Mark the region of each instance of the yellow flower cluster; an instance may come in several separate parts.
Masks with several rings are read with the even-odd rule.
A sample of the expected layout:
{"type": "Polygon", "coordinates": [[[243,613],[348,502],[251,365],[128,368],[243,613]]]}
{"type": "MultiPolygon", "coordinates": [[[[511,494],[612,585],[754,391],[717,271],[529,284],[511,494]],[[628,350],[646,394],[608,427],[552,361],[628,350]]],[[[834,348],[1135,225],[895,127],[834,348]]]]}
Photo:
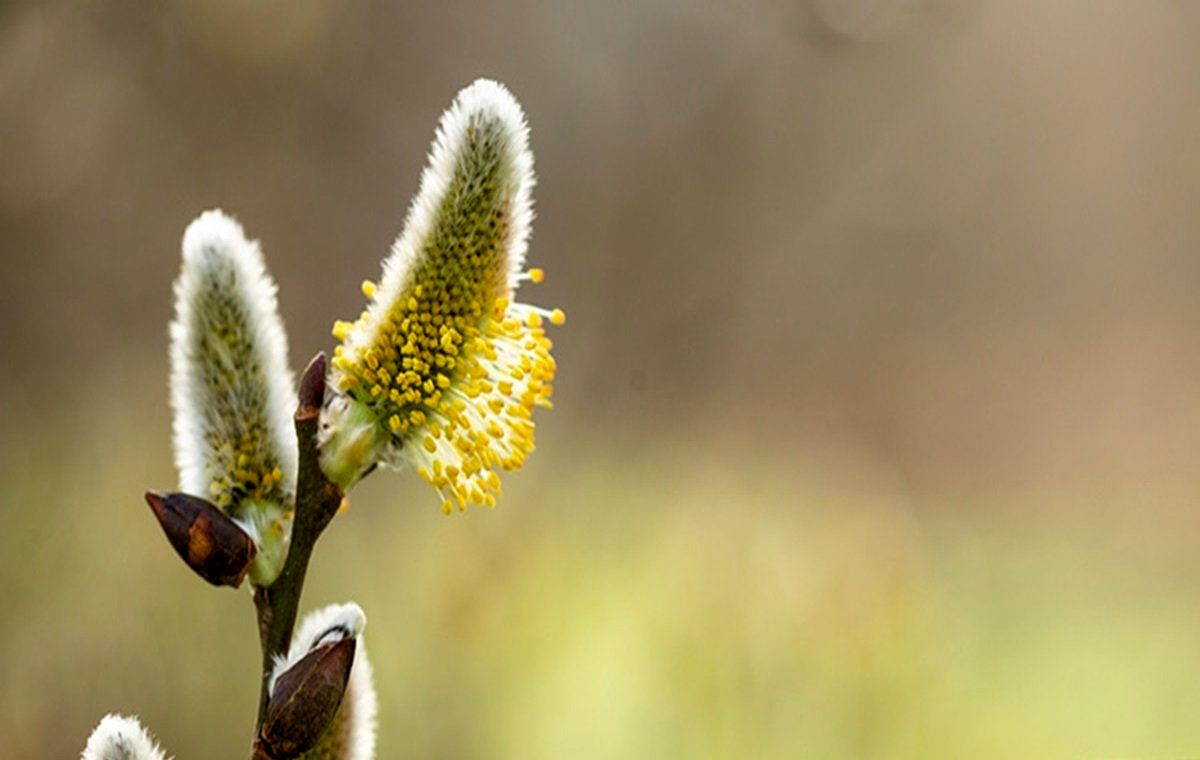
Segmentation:
{"type": "MultiPolygon", "coordinates": [[[[444,513],[470,504],[494,506],[501,484],[495,469],[518,470],[534,447],[533,408],[550,405],[555,365],[542,319],[561,325],[565,319],[561,310],[547,311],[491,295],[503,284],[496,250],[471,250],[469,246],[457,260],[424,259],[414,277],[412,290],[398,298],[376,330],[376,343],[355,358],[348,356],[344,346],[336,347],[333,365],[340,373],[338,388],[369,408],[385,423],[397,446],[406,447],[420,475],[441,493],[444,513]]],[[[346,340],[360,324],[337,322],[334,336],[346,340]]],[[[544,274],[535,268],[525,276],[539,282],[544,274]]],[[[374,296],[375,286],[367,281],[363,292],[374,296]]],[[[359,321],[372,319],[366,311],[359,321]]]]}
{"type": "Polygon", "coordinates": [[[228,440],[215,438],[211,439],[213,462],[210,466],[210,478],[209,494],[215,504],[223,508],[228,508],[245,499],[283,503],[286,498],[283,488],[283,470],[277,463],[269,470],[271,464],[259,449],[262,436],[256,430],[249,430],[242,435],[236,446],[228,440]]]}

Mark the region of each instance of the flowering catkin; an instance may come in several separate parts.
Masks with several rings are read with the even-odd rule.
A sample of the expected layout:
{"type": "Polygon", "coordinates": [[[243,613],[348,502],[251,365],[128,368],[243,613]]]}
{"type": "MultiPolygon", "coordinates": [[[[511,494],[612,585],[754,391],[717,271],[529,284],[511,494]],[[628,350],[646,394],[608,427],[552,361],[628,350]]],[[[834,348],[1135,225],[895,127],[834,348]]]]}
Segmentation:
{"type": "Polygon", "coordinates": [[[506,88],[490,80],[479,80],[463,90],[442,117],[418,193],[409,210],[405,226],[384,265],[380,284],[365,282],[362,289],[371,302],[356,322],[335,323],[334,335],[341,340],[331,365],[336,395],[323,414],[322,465],[327,477],[347,489],[378,463],[396,468],[408,463],[440,493],[445,513],[472,503],[493,506],[501,488],[497,471],[518,469],[534,447],[533,408],[549,405],[555,368],[543,322],[563,323],[563,313],[513,301],[514,290],[523,281],[540,282],[541,269],[523,270],[532,217],[533,162],[524,113],[506,88]]]}

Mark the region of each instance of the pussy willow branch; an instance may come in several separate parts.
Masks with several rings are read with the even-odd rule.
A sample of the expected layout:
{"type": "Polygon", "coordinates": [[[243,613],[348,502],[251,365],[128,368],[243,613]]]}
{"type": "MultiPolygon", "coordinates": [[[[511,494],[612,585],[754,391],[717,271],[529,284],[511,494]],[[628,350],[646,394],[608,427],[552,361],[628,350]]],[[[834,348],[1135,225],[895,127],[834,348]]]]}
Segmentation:
{"type": "Polygon", "coordinates": [[[318,353],[309,364],[301,378],[298,394],[298,405],[294,418],[298,449],[298,464],[293,531],[285,563],[277,579],[268,587],[257,587],[254,594],[262,652],[262,680],[255,736],[262,727],[269,698],[268,684],[276,655],[285,654],[292,636],[307,568],[316,541],[337,512],[342,499],[342,491],[326,479],[320,467],[317,440],[320,412],[324,397],[327,362],[324,353],[318,353]]]}

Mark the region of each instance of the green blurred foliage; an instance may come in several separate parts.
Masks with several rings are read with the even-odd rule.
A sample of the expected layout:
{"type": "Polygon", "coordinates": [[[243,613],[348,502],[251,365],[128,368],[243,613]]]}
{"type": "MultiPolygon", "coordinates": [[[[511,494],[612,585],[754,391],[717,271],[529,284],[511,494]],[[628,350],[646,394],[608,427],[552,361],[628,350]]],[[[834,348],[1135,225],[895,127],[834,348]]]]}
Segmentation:
{"type": "MultiPolygon", "coordinates": [[[[990,503],[986,519],[974,514],[983,499],[917,505],[894,483],[860,460],[815,455],[793,458],[750,445],[705,452],[669,435],[651,442],[599,435],[581,444],[564,425],[550,424],[538,457],[509,483],[502,506],[445,518],[417,479],[386,473],[369,478],[317,548],[304,607],[354,598],[369,612],[366,640],[381,691],[381,757],[1000,757],[1182,754],[1200,739],[1189,713],[1199,690],[1200,657],[1194,648],[1196,571],[1163,561],[1164,536],[1131,530],[1117,537],[1084,515],[1046,519],[1040,507],[1071,507],[1069,494],[1033,509],[990,503]]],[[[114,390],[108,406],[20,420],[30,436],[5,446],[1,476],[10,505],[0,543],[0,577],[5,580],[4,626],[0,627],[0,728],[8,757],[70,757],[99,716],[110,709],[138,713],[179,757],[238,757],[251,730],[258,656],[250,595],[203,585],[176,559],[139,497],[144,486],[171,483],[166,412],[140,412],[145,398],[114,390]]],[[[1089,504],[1099,516],[1113,505],[1089,504]]]]}

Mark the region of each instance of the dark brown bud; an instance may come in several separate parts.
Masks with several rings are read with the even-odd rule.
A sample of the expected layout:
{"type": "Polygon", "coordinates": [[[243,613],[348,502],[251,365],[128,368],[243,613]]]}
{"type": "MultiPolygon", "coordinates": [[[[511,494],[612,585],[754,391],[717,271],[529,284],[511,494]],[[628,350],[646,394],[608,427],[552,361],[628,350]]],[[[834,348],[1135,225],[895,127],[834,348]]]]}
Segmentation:
{"type": "Polygon", "coordinates": [[[181,558],[204,579],[213,585],[239,587],[257,552],[256,544],[247,533],[215,505],[201,498],[181,493],[160,493],[151,491],[146,493],[145,498],[161,525],[169,541],[181,558]]]}
{"type": "Polygon", "coordinates": [[[298,418],[318,415],[323,405],[326,388],[327,360],[325,352],[318,352],[313,358],[301,376],[298,391],[298,407],[295,415],[298,418]]]}
{"type": "Polygon", "coordinates": [[[269,700],[256,751],[275,760],[290,760],[309,750],[319,741],[334,719],[341,704],[354,660],[357,639],[345,638],[336,642],[317,646],[277,678],[269,700]]]}

